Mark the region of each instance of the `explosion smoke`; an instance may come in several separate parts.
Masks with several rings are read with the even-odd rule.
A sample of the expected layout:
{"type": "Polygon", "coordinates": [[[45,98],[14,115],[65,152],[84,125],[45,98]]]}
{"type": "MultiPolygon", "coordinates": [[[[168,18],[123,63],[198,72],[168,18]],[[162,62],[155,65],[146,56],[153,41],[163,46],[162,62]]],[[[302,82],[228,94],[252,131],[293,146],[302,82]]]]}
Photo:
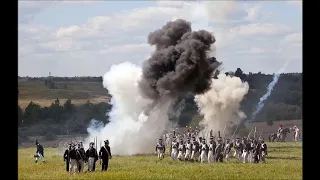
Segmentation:
{"type": "Polygon", "coordinates": [[[285,69],[289,62],[288,60],[284,65],[278,72],[274,74],[273,79],[270,83],[267,88],[267,92],[260,98],[259,102],[256,107],[256,109],[252,114],[251,121],[248,122],[253,122],[257,114],[261,111],[264,106],[265,101],[266,101],[271,94],[272,91],[274,87],[277,83],[279,79],[281,73],[283,73],[285,69]]]}
{"type": "Polygon", "coordinates": [[[196,102],[200,112],[205,117],[200,123],[205,127],[203,132],[208,132],[213,129],[213,132],[222,131],[226,125],[225,134],[231,133],[227,130],[231,128],[231,127],[240,123],[242,119],[246,118],[245,114],[240,110],[240,104],[244,97],[248,93],[249,87],[248,82],[242,82],[240,78],[227,76],[224,74],[219,74],[217,79],[212,79],[211,89],[207,92],[201,95],[195,95],[195,102],[196,102]]]}
{"type": "Polygon", "coordinates": [[[167,96],[174,97],[191,92],[197,94],[207,91],[210,87],[212,73],[219,65],[219,63],[207,58],[207,54],[210,50],[211,45],[215,42],[214,36],[210,33],[204,30],[191,32],[191,23],[181,19],[179,19],[173,22],[169,22],[160,29],[149,34],[148,39],[149,44],[156,46],[156,50],[150,59],[143,64],[143,77],[140,83],[141,90],[146,97],[156,100],[160,97],[167,96]]]}
{"type": "Polygon", "coordinates": [[[150,153],[153,149],[152,145],[155,141],[164,131],[169,124],[168,117],[168,110],[179,97],[189,93],[193,93],[197,94],[206,92],[210,87],[212,74],[219,65],[215,59],[207,58],[207,54],[215,40],[212,34],[204,30],[192,32],[190,23],[181,19],[179,19],[173,22],[169,22],[160,29],[149,34],[148,39],[149,45],[156,45],[156,51],[152,54],[151,58],[145,61],[142,69],[139,67],[128,62],[112,66],[109,72],[104,75],[103,82],[104,87],[108,88],[109,92],[112,96],[112,100],[113,108],[110,114],[110,123],[99,131],[94,131],[90,128],[90,135],[86,141],[86,145],[96,136],[105,139],[109,139],[113,154],[124,155],[130,155],[140,153],[150,153]]]}

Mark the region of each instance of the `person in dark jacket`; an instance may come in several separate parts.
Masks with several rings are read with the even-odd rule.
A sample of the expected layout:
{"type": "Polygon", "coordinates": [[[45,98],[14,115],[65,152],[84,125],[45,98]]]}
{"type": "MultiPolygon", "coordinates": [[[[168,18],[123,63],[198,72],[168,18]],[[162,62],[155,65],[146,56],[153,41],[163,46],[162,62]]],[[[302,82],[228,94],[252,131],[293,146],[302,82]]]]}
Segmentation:
{"type": "Polygon", "coordinates": [[[38,140],[36,140],[36,144],[35,142],[37,148],[36,153],[34,156],[36,159],[35,158],[35,163],[37,163],[39,157],[42,161],[43,162],[45,162],[44,155],[44,150],[43,146],[39,143],[38,144],[38,140]]]}
{"type": "Polygon", "coordinates": [[[69,152],[71,149],[71,145],[68,145],[68,148],[66,149],[63,157],[66,164],[66,171],[69,172],[69,167],[70,163],[69,152]]]}
{"type": "Polygon", "coordinates": [[[71,150],[69,150],[69,155],[70,167],[69,171],[71,174],[73,170],[73,173],[79,172],[77,170],[78,166],[77,168],[77,157],[76,153],[75,146],[73,143],[71,146],[71,150]]]}
{"type": "Polygon", "coordinates": [[[76,149],[77,161],[78,172],[80,173],[83,172],[86,159],[86,154],[84,149],[82,145],[81,147],[81,144],[78,144],[78,148],[76,149]]]}
{"type": "Polygon", "coordinates": [[[109,141],[107,140],[103,142],[105,143],[105,145],[101,147],[100,152],[99,150],[100,164],[102,159],[102,171],[107,171],[108,167],[109,159],[113,158],[112,157],[111,150],[109,145],[109,141]]]}
{"type": "Polygon", "coordinates": [[[94,143],[92,142],[91,141],[89,149],[86,152],[86,156],[88,159],[87,158],[88,162],[88,171],[95,171],[95,164],[98,159],[98,155],[97,151],[94,147],[94,143]]]}

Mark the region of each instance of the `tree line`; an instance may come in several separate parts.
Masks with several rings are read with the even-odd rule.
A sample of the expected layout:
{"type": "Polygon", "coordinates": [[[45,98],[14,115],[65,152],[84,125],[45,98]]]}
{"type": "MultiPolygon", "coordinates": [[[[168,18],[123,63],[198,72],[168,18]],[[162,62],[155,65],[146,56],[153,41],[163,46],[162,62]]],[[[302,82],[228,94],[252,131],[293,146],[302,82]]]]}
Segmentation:
{"type": "Polygon", "coordinates": [[[58,77],[54,76],[44,77],[32,77],[26,76],[24,77],[18,76],[18,80],[28,79],[26,80],[31,81],[44,81],[50,79],[52,81],[71,81],[88,82],[103,82],[103,78],[101,76],[97,77],[88,76],[80,77],[74,76],[76,77],[58,77]]]}
{"type": "Polygon", "coordinates": [[[109,118],[108,113],[112,107],[109,103],[102,102],[97,104],[93,104],[89,101],[82,105],[74,105],[69,98],[64,104],[61,104],[59,99],[57,99],[48,107],[42,107],[36,103],[31,101],[28,105],[24,111],[18,104],[18,124],[19,134],[20,138],[28,136],[44,136],[49,133],[57,135],[74,134],[87,134],[87,128],[92,119],[96,120],[103,123],[104,125],[109,122],[109,118]]]}
{"type": "MultiPolygon", "coordinates": [[[[48,107],[41,107],[37,104],[32,102],[28,105],[24,111],[18,106],[19,116],[18,122],[20,131],[28,134],[39,135],[43,135],[50,131],[56,134],[87,133],[87,128],[91,119],[95,119],[105,124],[109,122],[108,111],[109,113],[112,107],[109,103],[92,104],[88,101],[86,104],[75,106],[69,98],[63,105],[58,99],[48,107]]],[[[273,121],[282,120],[287,120],[302,119],[302,73],[282,73],[269,98],[265,101],[265,105],[261,112],[256,116],[255,121],[264,121],[271,125],[273,121]]],[[[243,81],[248,83],[250,88],[248,93],[245,97],[241,104],[241,109],[247,115],[247,119],[251,119],[251,114],[255,109],[260,99],[267,91],[267,86],[273,79],[273,74],[253,73],[246,74],[239,68],[234,72],[227,72],[227,76],[234,76],[238,77],[243,81]]],[[[189,95],[186,97],[181,97],[177,103],[172,107],[169,113],[169,120],[178,122],[179,126],[193,125],[197,125],[203,117],[198,113],[198,109],[194,101],[194,95],[189,95]]],[[[51,80],[58,81],[85,81],[102,82],[102,77],[51,77],[51,80]]],[[[46,77],[40,77],[32,78],[28,77],[28,80],[46,80],[46,77]]],[[[18,77],[23,79],[24,77],[18,77]]]]}

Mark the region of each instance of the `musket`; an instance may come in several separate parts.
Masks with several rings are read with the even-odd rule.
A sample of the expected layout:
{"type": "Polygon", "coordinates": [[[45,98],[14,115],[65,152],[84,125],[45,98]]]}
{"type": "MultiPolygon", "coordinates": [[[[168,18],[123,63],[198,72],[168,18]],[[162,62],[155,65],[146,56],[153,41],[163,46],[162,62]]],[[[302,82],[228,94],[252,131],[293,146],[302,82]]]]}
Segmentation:
{"type": "Polygon", "coordinates": [[[96,145],[95,143],[96,147],[96,151],[97,149],[97,135],[96,138],[96,145]]]}
{"type": "Polygon", "coordinates": [[[240,124],[236,127],[236,128],[231,138],[232,140],[240,124]]]}
{"type": "Polygon", "coordinates": [[[223,130],[223,138],[225,138],[225,135],[226,123],[223,130]]]}
{"type": "Polygon", "coordinates": [[[260,133],[259,140],[261,137],[263,132],[263,128],[262,127],[262,132],[260,133]]]}
{"type": "Polygon", "coordinates": [[[248,140],[250,137],[251,132],[252,134],[253,129],[254,128],[252,128],[248,135],[248,140]]]}

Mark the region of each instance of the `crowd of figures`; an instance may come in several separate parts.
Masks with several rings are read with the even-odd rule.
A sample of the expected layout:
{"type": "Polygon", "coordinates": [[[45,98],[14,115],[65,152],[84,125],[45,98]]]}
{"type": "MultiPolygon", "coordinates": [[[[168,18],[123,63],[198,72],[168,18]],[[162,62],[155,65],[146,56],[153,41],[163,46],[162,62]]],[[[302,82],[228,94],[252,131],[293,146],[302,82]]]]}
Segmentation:
{"type": "Polygon", "coordinates": [[[89,149],[85,151],[82,142],[75,144],[72,143],[68,145],[68,149],[64,152],[63,158],[66,164],[66,171],[72,173],[80,173],[84,172],[85,165],[89,166],[88,167],[88,171],[90,172],[95,171],[96,167],[96,163],[99,159],[102,168],[101,171],[107,171],[109,162],[109,158],[110,160],[112,157],[108,139],[104,141],[105,145],[101,147],[99,153],[97,153],[97,149],[94,146],[94,142],[89,143],[89,149]]]}
{"type": "MultiPolygon", "coordinates": [[[[172,141],[170,147],[170,151],[169,153],[172,159],[175,160],[195,162],[199,162],[203,163],[207,162],[211,163],[216,162],[222,162],[225,157],[226,162],[230,162],[230,158],[232,154],[232,149],[234,149],[233,156],[237,158],[237,160],[244,163],[251,162],[257,163],[261,162],[265,162],[265,157],[268,153],[267,152],[267,146],[262,138],[249,138],[245,137],[241,139],[237,138],[233,140],[228,139],[224,139],[221,137],[216,138],[210,134],[210,139],[208,144],[206,143],[206,139],[202,137],[198,137],[192,136],[191,138],[189,134],[185,141],[183,138],[178,139],[176,136],[172,136],[172,141]]],[[[165,149],[166,146],[161,137],[156,145],[156,152],[160,160],[164,158],[165,149]]]]}
{"type": "MultiPolygon", "coordinates": [[[[96,148],[93,146],[95,145],[92,141],[89,145],[89,149],[85,150],[82,142],[72,143],[68,144],[68,148],[65,151],[63,157],[64,162],[65,160],[66,167],[66,171],[72,173],[83,173],[85,169],[86,164],[88,167],[87,171],[91,172],[96,170],[96,163],[99,159],[100,160],[100,164],[102,168],[101,170],[103,171],[107,171],[108,167],[109,161],[112,157],[108,139],[107,141],[104,141],[105,145],[101,147],[99,153],[98,153],[96,148]]],[[[45,162],[44,157],[44,149],[42,145],[41,146],[37,140],[36,142],[37,150],[35,156],[34,154],[36,164],[39,158],[40,159],[44,162],[45,162]]]]}
{"type": "MultiPolygon", "coordinates": [[[[174,160],[205,163],[222,162],[224,161],[229,162],[232,155],[240,162],[247,163],[256,163],[265,162],[265,158],[268,154],[267,145],[261,136],[262,132],[259,137],[254,136],[250,136],[251,131],[247,137],[239,138],[222,138],[220,135],[220,131],[218,131],[218,137],[213,136],[211,129],[208,144],[204,135],[200,136],[198,129],[192,130],[189,129],[182,133],[176,133],[173,129],[173,133],[168,133],[161,137],[155,147],[155,149],[159,159],[162,160],[166,151],[166,146],[170,146],[170,157],[174,160]]],[[[96,170],[96,163],[99,159],[103,171],[108,170],[109,159],[113,158],[112,157],[108,139],[106,140],[104,146],[101,147],[98,154],[94,141],[89,144],[89,149],[85,150],[82,142],[72,143],[68,144],[68,147],[65,151],[63,158],[66,164],[66,171],[72,173],[83,173],[86,165],[88,166],[87,171],[91,172],[96,170]]],[[[35,162],[37,163],[39,159],[45,162],[44,155],[44,147],[36,140],[36,147],[35,162]]],[[[294,125],[294,140],[296,141],[300,140],[300,136],[299,129],[294,125]]],[[[281,123],[275,136],[282,138],[281,137],[286,128],[283,127],[281,123]]]]}

